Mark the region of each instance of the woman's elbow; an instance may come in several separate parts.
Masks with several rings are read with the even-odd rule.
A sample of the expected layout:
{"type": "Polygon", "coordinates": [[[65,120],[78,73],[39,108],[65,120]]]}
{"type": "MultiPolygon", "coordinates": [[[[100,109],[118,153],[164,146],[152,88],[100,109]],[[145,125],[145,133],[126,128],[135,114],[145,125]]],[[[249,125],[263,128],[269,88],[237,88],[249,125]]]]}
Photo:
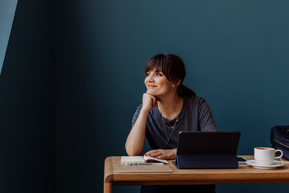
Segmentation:
{"type": "Polygon", "coordinates": [[[129,152],[127,151],[128,156],[137,156],[140,155],[133,152],[129,152]]]}
{"type": "Polygon", "coordinates": [[[136,156],[141,155],[139,154],[143,151],[139,151],[134,148],[129,147],[126,145],[125,147],[127,155],[130,156],[136,156]]]}

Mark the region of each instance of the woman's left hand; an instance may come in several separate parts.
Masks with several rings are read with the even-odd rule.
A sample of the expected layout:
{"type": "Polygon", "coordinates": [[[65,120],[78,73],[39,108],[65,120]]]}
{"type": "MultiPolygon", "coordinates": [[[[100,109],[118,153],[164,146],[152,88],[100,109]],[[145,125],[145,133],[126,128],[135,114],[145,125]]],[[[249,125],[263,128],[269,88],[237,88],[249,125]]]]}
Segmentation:
{"type": "Polygon", "coordinates": [[[161,159],[167,159],[165,160],[175,159],[176,157],[176,149],[160,149],[156,150],[152,150],[146,153],[145,156],[156,157],[154,158],[161,159]]]}

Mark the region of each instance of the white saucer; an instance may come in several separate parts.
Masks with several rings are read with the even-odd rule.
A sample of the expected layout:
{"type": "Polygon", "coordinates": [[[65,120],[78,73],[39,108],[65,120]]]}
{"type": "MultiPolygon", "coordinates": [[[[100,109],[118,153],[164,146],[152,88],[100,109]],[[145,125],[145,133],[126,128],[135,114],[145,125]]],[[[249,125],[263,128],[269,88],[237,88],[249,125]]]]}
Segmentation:
{"type": "Polygon", "coordinates": [[[256,160],[248,160],[247,159],[246,164],[253,166],[254,168],[261,169],[273,169],[284,165],[284,162],[276,161],[276,160],[270,165],[260,165],[256,163],[256,160]]]}

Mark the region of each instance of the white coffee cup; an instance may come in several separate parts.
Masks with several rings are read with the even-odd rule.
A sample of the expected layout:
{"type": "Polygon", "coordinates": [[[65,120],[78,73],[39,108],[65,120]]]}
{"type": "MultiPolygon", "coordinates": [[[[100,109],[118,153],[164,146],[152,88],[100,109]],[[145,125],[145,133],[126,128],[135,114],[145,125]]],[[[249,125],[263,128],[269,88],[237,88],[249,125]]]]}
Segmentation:
{"type": "Polygon", "coordinates": [[[255,148],[254,149],[254,158],[256,161],[258,165],[271,165],[274,161],[274,159],[277,159],[282,157],[283,156],[283,152],[280,150],[279,149],[275,150],[274,148],[262,147],[257,147],[255,148]],[[275,157],[275,153],[279,151],[281,154],[281,155],[277,157],[275,157]]]}

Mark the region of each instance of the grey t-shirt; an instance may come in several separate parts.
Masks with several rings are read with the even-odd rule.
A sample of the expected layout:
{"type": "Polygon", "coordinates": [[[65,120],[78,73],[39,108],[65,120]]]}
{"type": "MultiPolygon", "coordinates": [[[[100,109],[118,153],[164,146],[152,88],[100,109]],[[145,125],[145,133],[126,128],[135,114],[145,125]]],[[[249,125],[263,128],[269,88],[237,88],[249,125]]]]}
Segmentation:
{"type": "MultiPolygon", "coordinates": [[[[178,117],[178,121],[173,132],[165,127],[162,121],[161,115],[158,108],[152,108],[149,113],[147,118],[146,129],[145,134],[151,149],[172,149],[177,148],[178,135],[180,131],[216,131],[218,130],[214,121],[212,114],[208,105],[206,101],[201,97],[183,97],[183,106],[181,111],[178,117]],[[169,144],[167,141],[167,135],[169,138],[170,134],[169,144]],[[166,128],[166,133],[164,132],[166,128]]],[[[132,121],[132,126],[134,125],[137,119],[141,109],[142,105],[137,108],[132,121]]],[[[176,119],[170,121],[165,118],[163,118],[167,126],[173,126],[176,120],[176,119]]]]}

